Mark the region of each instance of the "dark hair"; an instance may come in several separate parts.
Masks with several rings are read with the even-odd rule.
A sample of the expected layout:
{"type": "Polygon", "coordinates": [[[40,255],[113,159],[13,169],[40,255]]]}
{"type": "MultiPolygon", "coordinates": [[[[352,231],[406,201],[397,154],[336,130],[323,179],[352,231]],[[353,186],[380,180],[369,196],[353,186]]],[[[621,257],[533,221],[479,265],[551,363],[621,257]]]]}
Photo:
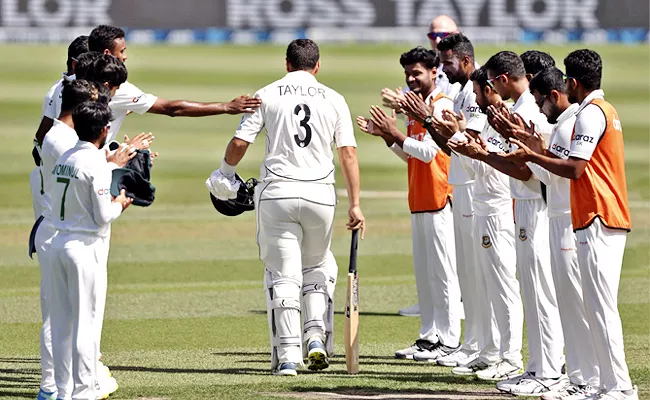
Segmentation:
{"type": "Polygon", "coordinates": [[[400,58],[400,63],[403,67],[414,64],[421,63],[429,70],[439,66],[440,60],[437,51],[427,49],[421,46],[416,47],[407,52],[402,54],[400,58]]]}
{"type": "Polygon", "coordinates": [[[72,65],[73,61],[78,61],[78,58],[83,54],[89,51],[88,46],[88,36],[83,35],[79,36],[72,41],[68,47],[67,60],[67,69],[69,74],[73,73],[72,69],[72,65]]]}
{"type": "Polygon", "coordinates": [[[106,88],[102,85],[98,85],[97,83],[88,81],[83,79],[79,79],[72,81],[64,81],[61,94],[62,98],[61,103],[61,111],[70,112],[81,103],[89,101],[99,101],[108,104],[107,98],[103,95],[107,89],[104,89],[104,91],[100,92],[100,88],[106,88]]]}
{"type": "Polygon", "coordinates": [[[107,54],[102,54],[98,59],[97,58],[87,71],[85,79],[101,83],[108,82],[111,88],[119,86],[127,80],[128,74],[127,70],[123,62],[111,55],[107,54]]]}
{"type": "Polygon", "coordinates": [[[90,51],[80,55],[77,61],[75,68],[75,75],[77,79],[85,79],[89,69],[90,69],[96,60],[102,56],[102,53],[94,51],[90,51]]]}
{"type": "Polygon", "coordinates": [[[472,72],[470,76],[470,80],[477,83],[481,89],[483,91],[488,84],[487,81],[488,77],[487,76],[487,72],[485,68],[485,66],[483,66],[477,69],[476,69],[472,72]]]}
{"type": "Polygon", "coordinates": [[[289,44],[286,51],[286,60],[290,63],[294,70],[313,70],[316,66],[320,58],[318,45],[313,41],[309,39],[296,39],[289,44]]]}
{"type": "Polygon", "coordinates": [[[526,71],[523,63],[520,57],[515,53],[511,51],[501,51],[492,56],[485,65],[486,69],[494,72],[496,76],[508,73],[507,74],[512,78],[518,78],[526,76],[526,71]]]}
{"type": "Polygon", "coordinates": [[[461,58],[467,55],[472,60],[474,60],[474,50],[473,46],[471,42],[467,37],[460,33],[456,33],[448,36],[444,38],[438,43],[437,48],[440,52],[451,50],[453,54],[461,58]]]}
{"type": "Polygon", "coordinates": [[[73,111],[72,116],[74,127],[80,140],[91,142],[95,142],[100,136],[104,127],[106,127],[112,118],[111,111],[107,104],[90,101],[79,104],[73,111]]]}
{"type": "Polygon", "coordinates": [[[592,50],[586,49],[582,49],[571,52],[564,60],[564,63],[566,71],[566,76],[575,79],[587,90],[593,90],[600,89],[602,74],[602,60],[598,53],[592,50]]]}
{"type": "Polygon", "coordinates": [[[531,92],[536,91],[542,95],[549,95],[553,89],[561,93],[565,93],[564,73],[556,67],[549,67],[537,73],[530,82],[529,88],[531,92]]]}
{"type": "Polygon", "coordinates": [[[125,31],[118,27],[107,25],[100,25],[93,29],[88,39],[88,45],[90,50],[102,53],[107,49],[112,52],[115,46],[114,42],[116,39],[125,38],[125,31]]]}
{"type": "Polygon", "coordinates": [[[527,74],[532,74],[533,76],[539,72],[547,68],[556,66],[555,61],[552,56],[548,53],[536,50],[529,50],[523,53],[522,53],[520,57],[524,65],[525,70],[527,74]]]}

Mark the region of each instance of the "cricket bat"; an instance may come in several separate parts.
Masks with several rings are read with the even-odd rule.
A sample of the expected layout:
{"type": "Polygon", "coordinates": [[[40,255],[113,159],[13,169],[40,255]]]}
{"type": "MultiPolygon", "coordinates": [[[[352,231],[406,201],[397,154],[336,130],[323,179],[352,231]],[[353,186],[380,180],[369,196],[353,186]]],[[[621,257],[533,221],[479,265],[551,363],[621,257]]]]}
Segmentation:
{"type": "Polygon", "coordinates": [[[359,231],[355,229],[352,233],[349,267],[347,279],[347,289],[344,328],[345,354],[346,358],[346,369],[349,374],[357,374],[359,370],[358,333],[359,318],[358,297],[357,253],[358,243],[358,235],[359,231]]]}

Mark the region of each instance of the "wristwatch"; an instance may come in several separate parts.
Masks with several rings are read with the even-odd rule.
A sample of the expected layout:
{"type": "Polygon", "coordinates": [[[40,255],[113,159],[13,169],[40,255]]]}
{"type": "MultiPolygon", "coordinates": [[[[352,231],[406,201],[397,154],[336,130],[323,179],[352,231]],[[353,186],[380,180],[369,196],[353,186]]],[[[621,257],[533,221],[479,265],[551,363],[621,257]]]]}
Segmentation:
{"type": "Polygon", "coordinates": [[[426,129],[427,129],[432,126],[433,122],[433,117],[429,115],[424,120],[422,126],[426,129]]]}

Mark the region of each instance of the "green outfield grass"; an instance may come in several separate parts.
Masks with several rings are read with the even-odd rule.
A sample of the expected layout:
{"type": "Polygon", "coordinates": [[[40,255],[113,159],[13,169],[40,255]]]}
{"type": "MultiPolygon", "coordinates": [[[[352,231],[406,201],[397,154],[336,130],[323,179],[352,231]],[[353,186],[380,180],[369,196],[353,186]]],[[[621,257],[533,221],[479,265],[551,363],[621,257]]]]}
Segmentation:
{"type": "MultiPolygon", "coordinates": [[[[293,380],[269,376],[269,344],[262,284],[263,271],[255,242],[255,221],[252,213],[235,218],[222,217],[212,209],[203,181],[217,168],[228,140],[238,125],[239,117],[227,116],[194,119],[131,115],[120,133],[155,132],[154,150],[161,152],[152,179],[157,188],[157,202],[147,210],[133,207],[113,225],[107,309],[102,346],[105,361],[121,386],[112,398],[234,399],[295,397],[328,398],[313,392],[324,392],[368,398],[502,398],[492,384],[451,375],[450,369],[395,360],[391,354],[415,340],[420,320],[395,316],[396,309],[416,302],[411,254],[410,221],[405,197],[364,198],[362,206],[368,222],[368,233],[359,250],[361,318],[360,327],[361,374],[352,378],[345,373],[342,340],[343,287],[336,292],[336,355],[331,368],[320,374],[303,373],[293,380]]],[[[30,153],[43,95],[65,67],[65,47],[0,46],[0,157],[3,167],[0,171],[0,398],[35,398],[39,384],[39,264],[26,256],[28,235],[33,221],[28,176],[33,166],[30,153]]],[[[623,320],[627,358],[633,381],[639,385],[641,398],[650,399],[650,281],[649,276],[650,224],[649,89],[649,47],[597,46],[604,60],[604,90],[620,114],[624,130],[628,185],[633,218],[620,285],[619,306],[623,320]]],[[[281,77],[284,72],[284,48],[265,46],[237,47],[133,47],[129,47],[129,81],[146,91],[169,99],[180,98],[204,101],[224,101],[259,88],[281,77]]],[[[379,90],[404,84],[398,58],[407,47],[371,46],[322,47],[322,69],[318,79],[345,95],[354,115],[366,114],[370,104],[380,104],[379,90]]],[[[363,191],[406,191],[406,166],[380,142],[357,131],[363,191]]],[[[342,197],[332,246],[340,266],[339,281],[343,284],[350,236],[344,229],[347,201],[342,197]]],[[[243,177],[256,176],[264,145],[255,144],[238,170],[243,177]]],[[[560,62],[572,47],[543,47],[560,62]]],[[[477,57],[480,63],[502,48],[480,47],[477,57]]],[[[521,53],[526,47],[507,47],[521,53]]]]}

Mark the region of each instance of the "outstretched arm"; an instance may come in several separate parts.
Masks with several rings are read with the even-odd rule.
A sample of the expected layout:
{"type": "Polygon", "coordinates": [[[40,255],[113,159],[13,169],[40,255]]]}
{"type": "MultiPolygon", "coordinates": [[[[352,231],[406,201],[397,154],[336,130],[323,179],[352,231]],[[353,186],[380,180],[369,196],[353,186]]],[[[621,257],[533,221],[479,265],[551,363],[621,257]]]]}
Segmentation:
{"type": "Polygon", "coordinates": [[[261,104],[260,98],[252,98],[247,95],[238,97],[227,103],[206,103],[183,100],[169,100],[158,98],[148,111],[150,113],[166,115],[172,117],[198,117],[225,114],[253,113],[261,104]]]}

